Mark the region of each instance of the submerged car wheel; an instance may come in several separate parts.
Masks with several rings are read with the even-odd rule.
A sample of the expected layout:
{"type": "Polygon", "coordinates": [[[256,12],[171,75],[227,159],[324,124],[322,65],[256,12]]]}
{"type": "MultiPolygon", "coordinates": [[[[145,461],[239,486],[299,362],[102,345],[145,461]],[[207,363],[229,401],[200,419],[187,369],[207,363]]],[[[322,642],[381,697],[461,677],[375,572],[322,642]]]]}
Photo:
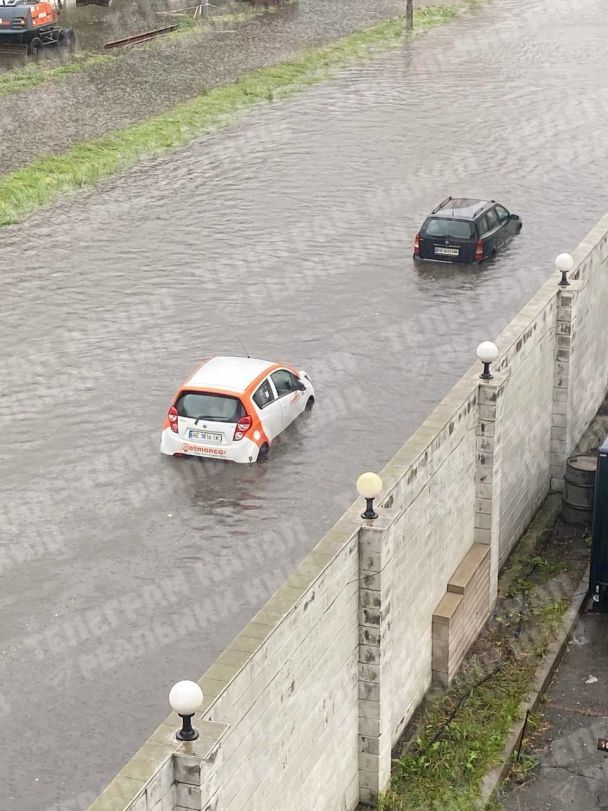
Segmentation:
{"type": "Polygon", "coordinates": [[[310,396],[306,404],[305,409],[307,412],[311,411],[314,404],[315,400],[314,396],[310,396]]]}
{"type": "Polygon", "coordinates": [[[269,447],[267,443],[264,443],[260,448],[257,459],[258,462],[261,462],[267,460],[269,455],[269,447]]]}

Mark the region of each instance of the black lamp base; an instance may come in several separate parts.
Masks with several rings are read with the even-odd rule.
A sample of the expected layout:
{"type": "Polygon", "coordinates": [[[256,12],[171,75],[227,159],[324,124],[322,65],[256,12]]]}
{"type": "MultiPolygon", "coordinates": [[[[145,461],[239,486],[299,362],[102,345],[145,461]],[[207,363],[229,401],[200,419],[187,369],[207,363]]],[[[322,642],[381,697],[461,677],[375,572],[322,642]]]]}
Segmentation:
{"type": "Polygon", "coordinates": [[[374,519],[378,518],[378,514],[374,510],[373,506],[374,498],[366,498],[366,509],[361,515],[362,518],[367,519],[374,519]]]}
{"type": "Polygon", "coordinates": [[[191,732],[187,733],[180,730],[176,735],[177,739],[183,741],[191,741],[196,740],[199,736],[198,731],[193,729],[191,732]]]}
{"type": "Polygon", "coordinates": [[[191,741],[196,740],[199,736],[199,732],[192,727],[191,721],[193,716],[189,715],[187,716],[180,716],[182,719],[182,729],[176,733],[176,739],[183,741],[191,741]]]}
{"type": "Polygon", "coordinates": [[[490,372],[490,363],[485,363],[484,361],[483,365],[484,367],[483,372],[480,376],[480,379],[485,380],[489,380],[493,379],[493,375],[490,372]]]}

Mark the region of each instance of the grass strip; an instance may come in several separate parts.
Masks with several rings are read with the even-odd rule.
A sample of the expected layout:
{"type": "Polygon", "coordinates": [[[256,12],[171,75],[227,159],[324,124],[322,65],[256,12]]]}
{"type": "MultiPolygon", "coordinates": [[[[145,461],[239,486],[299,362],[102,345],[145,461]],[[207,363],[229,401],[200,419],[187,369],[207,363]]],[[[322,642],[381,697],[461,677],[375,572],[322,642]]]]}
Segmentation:
{"type": "MultiPolygon", "coordinates": [[[[541,537],[535,550],[523,543],[514,553],[499,581],[501,592],[493,618],[473,647],[450,688],[437,698],[429,698],[418,711],[410,728],[407,742],[399,744],[398,755],[394,761],[390,789],[379,799],[378,808],[386,811],[483,811],[480,790],[482,779],[499,760],[509,731],[519,714],[546,648],[557,632],[588,558],[582,532],[568,528],[563,536],[557,524],[541,537]],[[509,587],[502,591],[505,580],[509,587]]],[[[500,808],[495,800],[491,808],[500,808]]]]}
{"type": "MultiPolygon", "coordinates": [[[[0,226],[17,223],[30,212],[55,200],[61,195],[93,184],[106,177],[134,166],[139,161],[182,146],[204,133],[230,122],[236,114],[255,104],[292,93],[306,86],[323,81],[337,68],[356,58],[371,57],[380,50],[399,44],[404,35],[404,17],[385,21],[367,30],[356,32],[327,46],[310,50],[288,62],[259,69],[231,84],[219,86],[157,117],[73,147],[65,153],[35,160],[26,166],[7,175],[0,183],[0,226]]],[[[415,16],[415,33],[421,33],[456,16],[463,7],[437,6],[418,9],[415,16]]]]}
{"type": "Polygon", "coordinates": [[[96,55],[86,54],[74,57],[69,63],[51,67],[37,63],[31,64],[21,68],[15,68],[0,75],[0,96],[12,94],[31,89],[53,80],[60,79],[66,76],[80,72],[89,67],[101,64],[113,58],[102,54],[96,55]]]}
{"type": "Polygon", "coordinates": [[[468,698],[439,740],[433,740],[433,732],[443,724],[453,708],[454,696],[452,692],[432,706],[428,714],[426,728],[418,738],[412,751],[400,758],[393,770],[392,788],[380,799],[379,808],[385,811],[482,811],[479,788],[482,779],[501,754],[509,729],[518,716],[520,705],[525,696],[538,665],[537,658],[521,661],[513,660],[498,671],[486,682],[480,685],[472,684],[470,696],[466,692],[467,686],[461,682],[459,686],[468,698]]]}

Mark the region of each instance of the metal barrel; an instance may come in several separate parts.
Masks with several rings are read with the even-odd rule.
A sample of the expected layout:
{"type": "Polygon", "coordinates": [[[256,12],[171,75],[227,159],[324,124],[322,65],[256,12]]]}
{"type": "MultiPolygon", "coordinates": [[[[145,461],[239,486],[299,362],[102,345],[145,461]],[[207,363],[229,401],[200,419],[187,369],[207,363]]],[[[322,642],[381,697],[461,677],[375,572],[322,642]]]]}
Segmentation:
{"type": "Polygon", "coordinates": [[[597,457],[593,455],[580,455],[572,457],[567,460],[563,494],[562,495],[562,517],[567,524],[579,526],[591,526],[593,518],[594,491],[597,466],[597,457]]]}

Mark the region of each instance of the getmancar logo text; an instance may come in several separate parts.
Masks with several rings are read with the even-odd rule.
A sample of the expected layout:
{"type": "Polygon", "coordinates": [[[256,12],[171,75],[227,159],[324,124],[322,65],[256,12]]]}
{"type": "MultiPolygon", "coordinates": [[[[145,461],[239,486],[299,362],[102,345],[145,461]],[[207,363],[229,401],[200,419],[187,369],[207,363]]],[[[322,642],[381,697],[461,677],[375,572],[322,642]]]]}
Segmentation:
{"type": "Polygon", "coordinates": [[[201,447],[187,444],[183,444],[181,450],[182,452],[186,453],[190,452],[222,456],[226,455],[226,451],[222,449],[217,448],[213,448],[201,447]]]}

